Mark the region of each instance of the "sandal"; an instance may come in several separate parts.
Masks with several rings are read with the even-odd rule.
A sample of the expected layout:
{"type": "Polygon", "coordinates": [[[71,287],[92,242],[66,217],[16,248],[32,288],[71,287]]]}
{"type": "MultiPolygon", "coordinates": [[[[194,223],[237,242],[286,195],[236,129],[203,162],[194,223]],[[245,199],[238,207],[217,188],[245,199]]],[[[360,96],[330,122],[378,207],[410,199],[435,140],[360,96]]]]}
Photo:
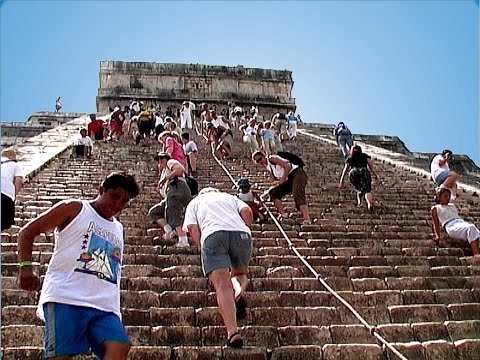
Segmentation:
{"type": "Polygon", "coordinates": [[[226,345],[228,347],[236,348],[240,348],[243,347],[243,340],[239,332],[235,332],[235,333],[228,337],[226,345]]]}

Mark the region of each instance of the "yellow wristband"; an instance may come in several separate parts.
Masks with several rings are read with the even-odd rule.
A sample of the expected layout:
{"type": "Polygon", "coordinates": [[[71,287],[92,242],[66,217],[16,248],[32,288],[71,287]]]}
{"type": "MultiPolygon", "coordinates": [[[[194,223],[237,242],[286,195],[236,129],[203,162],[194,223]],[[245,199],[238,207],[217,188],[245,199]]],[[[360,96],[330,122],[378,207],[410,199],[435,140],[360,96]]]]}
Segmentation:
{"type": "Polygon", "coordinates": [[[21,261],[18,266],[20,267],[18,268],[31,267],[32,267],[32,262],[30,261],[21,261]]]}

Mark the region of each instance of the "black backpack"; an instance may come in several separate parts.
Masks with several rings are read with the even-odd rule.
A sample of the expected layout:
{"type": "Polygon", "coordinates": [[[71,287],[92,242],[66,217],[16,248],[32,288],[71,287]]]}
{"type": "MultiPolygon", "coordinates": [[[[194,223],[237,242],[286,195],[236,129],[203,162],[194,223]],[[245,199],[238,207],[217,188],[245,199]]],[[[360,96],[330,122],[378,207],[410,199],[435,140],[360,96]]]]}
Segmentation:
{"type": "Polygon", "coordinates": [[[185,180],[187,184],[190,189],[191,195],[194,196],[198,194],[199,190],[199,186],[197,180],[193,177],[186,175],[185,176],[185,180]]]}
{"type": "Polygon", "coordinates": [[[292,164],[296,165],[302,168],[306,165],[305,164],[303,160],[297,155],[290,152],[284,151],[279,151],[276,155],[288,161],[292,164]]]}

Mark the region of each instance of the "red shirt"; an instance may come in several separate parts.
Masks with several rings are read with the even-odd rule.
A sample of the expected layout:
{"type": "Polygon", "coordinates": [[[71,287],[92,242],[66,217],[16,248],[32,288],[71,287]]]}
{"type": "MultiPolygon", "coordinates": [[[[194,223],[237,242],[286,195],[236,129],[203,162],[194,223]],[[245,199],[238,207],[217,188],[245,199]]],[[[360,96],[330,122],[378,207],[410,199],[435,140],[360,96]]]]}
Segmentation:
{"type": "Polygon", "coordinates": [[[102,120],[96,119],[98,120],[93,121],[89,124],[88,125],[87,129],[89,137],[93,132],[93,134],[97,134],[103,132],[103,127],[104,123],[102,120]]]}

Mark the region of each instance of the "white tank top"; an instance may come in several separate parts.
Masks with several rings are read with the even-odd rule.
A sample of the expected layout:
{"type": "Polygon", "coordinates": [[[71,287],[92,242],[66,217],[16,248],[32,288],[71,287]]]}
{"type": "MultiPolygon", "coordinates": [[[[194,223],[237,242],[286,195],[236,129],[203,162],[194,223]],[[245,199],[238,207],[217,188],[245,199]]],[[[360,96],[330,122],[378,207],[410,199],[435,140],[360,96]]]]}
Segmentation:
{"type": "MultiPolygon", "coordinates": [[[[277,180],[281,178],[284,174],[285,171],[283,167],[279,165],[273,164],[268,161],[267,162],[267,169],[272,172],[273,177],[277,180]]],[[[285,161],[289,163],[291,167],[289,174],[293,171],[298,168],[298,165],[296,165],[291,163],[287,160],[283,159],[285,161]]]]}
{"type": "Polygon", "coordinates": [[[460,218],[458,214],[458,212],[455,206],[456,205],[449,203],[451,204],[443,205],[435,205],[435,207],[437,211],[437,215],[442,227],[449,221],[454,219],[458,219],[460,218]]]}
{"type": "Polygon", "coordinates": [[[116,314],[120,319],[120,286],[121,264],[124,245],[123,227],[121,223],[115,219],[110,221],[100,216],[92,207],[88,201],[81,201],[82,205],[80,213],[61,231],[55,231],[55,243],[54,252],[49,264],[43,285],[37,311],[38,316],[44,320],[43,303],[52,302],[89,307],[116,314]]]}

